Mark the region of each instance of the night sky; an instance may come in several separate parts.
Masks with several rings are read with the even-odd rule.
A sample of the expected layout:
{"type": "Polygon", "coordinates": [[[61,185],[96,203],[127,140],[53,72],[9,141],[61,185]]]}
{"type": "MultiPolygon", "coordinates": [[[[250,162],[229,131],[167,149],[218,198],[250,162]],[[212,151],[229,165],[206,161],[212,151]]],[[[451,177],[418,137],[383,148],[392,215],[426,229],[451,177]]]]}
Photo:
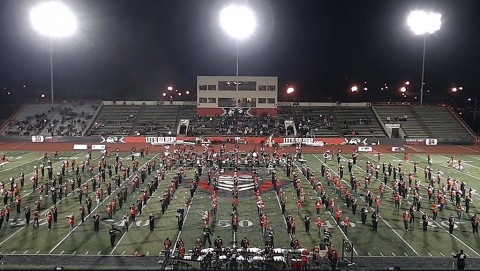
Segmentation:
{"type": "MultiPolygon", "coordinates": [[[[397,91],[404,81],[410,80],[409,92],[418,92],[421,82],[423,37],[414,35],[406,24],[407,14],[414,9],[426,9],[443,13],[441,30],[427,37],[425,79],[426,101],[445,97],[451,87],[462,86],[465,92],[462,96],[475,95],[479,84],[480,18],[480,0],[434,0],[430,1],[386,0],[261,0],[251,1],[185,0],[96,0],[65,1],[78,17],[79,29],[73,37],[53,40],[54,53],[55,95],[60,98],[101,99],[123,98],[157,100],[169,84],[181,90],[195,90],[196,75],[235,75],[235,41],[223,32],[219,24],[219,10],[230,3],[245,3],[254,10],[257,20],[257,28],[252,36],[239,44],[239,75],[279,76],[279,91],[284,92],[288,83],[297,89],[295,100],[337,101],[360,100],[403,99],[397,91]],[[348,89],[355,83],[363,90],[365,81],[369,90],[352,95],[348,89]],[[390,90],[379,90],[386,83],[390,90]]],[[[40,35],[32,29],[29,19],[29,9],[40,1],[15,0],[2,0],[0,4],[0,76],[1,96],[5,97],[7,91],[16,97],[34,97],[42,93],[48,94],[50,88],[49,45],[48,38],[40,35]]]]}

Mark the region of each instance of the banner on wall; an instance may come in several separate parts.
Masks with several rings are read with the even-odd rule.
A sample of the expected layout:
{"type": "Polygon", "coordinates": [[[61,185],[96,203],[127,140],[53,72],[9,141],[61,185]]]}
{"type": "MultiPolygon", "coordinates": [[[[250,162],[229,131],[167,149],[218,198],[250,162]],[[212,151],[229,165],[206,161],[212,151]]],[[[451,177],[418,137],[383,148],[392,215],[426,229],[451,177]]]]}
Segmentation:
{"type": "Polygon", "coordinates": [[[407,138],[406,140],[406,144],[409,145],[425,145],[425,140],[427,139],[423,138],[407,138]]]}
{"type": "Polygon", "coordinates": [[[101,140],[100,144],[101,143],[126,143],[123,141],[124,137],[122,136],[111,136],[103,137],[102,135],[101,140]]]}
{"type": "Polygon", "coordinates": [[[32,136],[32,142],[35,143],[43,143],[44,141],[44,137],[42,136],[32,136]]]}
{"type": "Polygon", "coordinates": [[[393,123],[387,123],[386,125],[385,123],[385,128],[389,128],[392,129],[396,128],[400,128],[400,124],[396,123],[397,124],[393,123]]]}
{"type": "MultiPolygon", "coordinates": [[[[116,137],[112,137],[112,143],[144,144],[163,145],[167,145],[182,144],[186,142],[199,144],[203,143],[218,144],[261,144],[262,142],[266,144],[271,138],[272,144],[278,144],[281,146],[292,146],[296,144],[301,143],[306,146],[310,146],[321,147],[325,145],[356,145],[360,146],[381,145],[401,145],[405,144],[405,139],[375,138],[364,138],[356,137],[350,138],[314,137],[301,138],[289,137],[255,137],[233,136],[213,136],[191,137],[186,136],[168,137],[150,137],[116,137]]],[[[435,141],[430,141],[432,145],[435,141]]],[[[101,142],[104,143],[111,143],[109,142],[101,142]]]]}
{"type": "Polygon", "coordinates": [[[88,149],[88,145],[84,144],[74,144],[73,149],[76,150],[86,150],[88,149]]]}
{"type": "Polygon", "coordinates": [[[95,144],[91,146],[91,149],[94,150],[105,150],[106,146],[104,145],[95,145],[95,144]]]}
{"type": "Polygon", "coordinates": [[[374,149],[370,146],[359,146],[358,148],[357,146],[357,151],[360,152],[372,152],[373,150],[374,149]]]}
{"type": "Polygon", "coordinates": [[[438,140],[436,139],[426,139],[425,141],[425,145],[434,146],[438,144],[438,140]]]}
{"type": "Polygon", "coordinates": [[[172,144],[176,142],[177,140],[177,138],[175,137],[145,137],[145,143],[152,144],[152,143],[161,144],[172,144]]]}

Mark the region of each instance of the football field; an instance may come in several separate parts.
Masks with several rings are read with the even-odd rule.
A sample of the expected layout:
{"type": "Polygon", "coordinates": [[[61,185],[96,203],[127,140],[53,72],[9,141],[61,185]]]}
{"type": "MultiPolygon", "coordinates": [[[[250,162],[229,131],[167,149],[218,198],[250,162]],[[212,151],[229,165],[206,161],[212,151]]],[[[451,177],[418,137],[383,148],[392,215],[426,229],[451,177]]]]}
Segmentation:
{"type": "MultiPolygon", "coordinates": [[[[316,191],[301,173],[302,162],[309,167],[318,179],[322,181],[324,190],[342,211],[342,220],[347,216],[351,222],[347,234],[342,225],[337,225],[332,214],[323,207],[319,215],[324,222],[322,229],[327,227],[332,234],[332,245],[340,251],[344,238],[352,242],[354,256],[369,257],[451,257],[452,253],[462,249],[472,258],[480,258],[480,236],[472,233],[470,217],[480,211],[478,204],[480,197],[477,192],[480,187],[480,155],[455,155],[454,162],[461,160],[462,169],[454,168],[448,161],[452,154],[433,154],[432,176],[441,175],[441,184],[449,177],[466,182],[467,188],[473,188],[473,199],[469,212],[464,212],[461,219],[457,219],[456,207],[447,191],[444,210],[440,211],[436,220],[429,219],[427,231],[423,231],[421,217],[424,213],[431,217],[430,203],[427,194],[428,181],[424,179],[423,169],[427,164],[427,155],[423,153],[410,153],[407,161],[403,160],[403,153],[383,153],[379,161],[374,153],[361,153],[351,172],[362,183],[358,191],[358,207],[355,216],[346,205],[342,196],[335,193],[333,186],[328,186],[320,174],[321,164],[335,175],[339,166],[336,159],[324,161],[323,154],[303,154],[304,161],[294,163],[295,171],[300,178],[305,194],[301,210],[297,211],[296,198],[297,194],[291,181],[281,167],[275,169],[279,177],[286,202],[285,215],[290,215],[298,222],[295,237],[303,248],[311,249],[323,240],[323,231],[320,235],[315,225],[317,214],[315,207],[316,191]],[[389,177],[381,203],[378,231],[373,231],[370,216],[374,210],[374,205],[368,208],[368,218],[365,225],[361,224],[360,209],[366,205],[364,183],[366,161],[376,164],[390,163],[394,166],[402,165],[402,170],[407,173],[413,171],[414,163],[419,163],[415,179],[420,180],[421,209],[415,211],[415,221],[405,230],[402,213],[410,208],[412,198],[402,199],[400,211],[394,209],[392,177],[389,177]],[[310,232],[306,233],[303,221],[307,213],[312,219],[310,232]],[[452,235],[448,230],[448,219],[452,214],[456,219],[452,235]]],[[[89,191],[83,197],[83,204],[89,195],[94,199],[91,214],[86,215],[84,223],[80,219],[80,204],[77,191],[70,191],[57,201],[58,221],[48,230],[45,214],[54,205],[51,196],[40,199],[39,190],[33,190],[31,179],[34,168],[44,163],[43,152],[13,151],[0,152],[8,159],[1,164],[0,179],[4,184],[4,191],[10,188],[10,177],[14,178],[18,186],[20,172],[25,174],[25,185],[20,189],[21,207],[18,213],[15,204],[8,195],[2,194],[2,205],[6,201],[10,211],[9,220],[4,219],[0,229],[0,255],[98,255],[131,256],[137,253],[158,257],[163,254],[163,242],[168,237],[174,244],[180,237],[184,242],[187,250],[192,248],[196,239],[202,236],[203,223],[202,212],[211,210],[211,194],[213,189],[209,186],[205,169],[193,198],[190,198],[190,184],[193,177],[193,168],[186,169],[186,180],[178,186],[166,211],[162,214],[160,204],[164,191],[169,188],[173,176],[177,174],[179,167],[174,167],[165,177],[126,232],[122,219],[132,204],[136,204],[143,190],[153,180],[154,172],[134,192],[131,183],[134,172],[125,181],[122,177],[120,187],[128,188],[128,198],[124,205],[114,212],[112,219],[107,218],[107,206],[120,190],[113,185],[111,195],[105,194],[100,202],[96,203],[89,171],[81,172],[82,184],[89,184],[89,191]],[[29,206],[34,209],[36,200],[40,202],[39,228],[32,228],[32,221],[26,226],[24,207],[29,206]],[[177,223],[177,210],[182,208],[186,200],[190,200],[190,207],[186,210],[183,228],[179,231],[177,223]],[[117,236],[114,247],[110,246],[110,237],[108,232],[112,225],[122,231],[117,236]],[[95,233],[92,218],[97,211],[101,219],[99,232],[95,233]],[[150,232],[148,215],[155,213],[155,229],[150,232]],[[67,217],[73,215],[77,217],[73,229],[68,226],[67,217]]],[[[217,214],[212,216],[209,223],[213,233],[212,242],[219,235],[224,241],[226,246],[239,246],[241,239],[247,237],[252,247],[264,247],[266,239],[262,234],[253,189],[247,182],[251,176],[250,168],[240,168],[238,175],[245,179],[245,185],[239,193],[238,204],[239,227],[237,233],[233,232],[230,222],[232,213],[231,190],[229,186],[233,172],[228,169],[221,173],[220,178],[225,186],[219,189],[217,214]]],[[[280,198],[272,187],[271,176],[268,168],[258,168],[259,191],[265,205],[264,210],[268,217],[268,225],[275,231],[274,246],[278,248],[290,248],[291,235],[287,234],[285,219],[281,212],[280,198]]],[[[58,160],[49,153],[54,175],[61,171],[63,162],[75,160],[77,164],[86,159],[88,152],[70,151],[59,153],[58,160]]],[[[345,152],[340,163],[345,166],[345,180],[341,181],[345,189],[355,196],[350,186],[347,164],[350,154],[345,152]]],[[[141,167],[159,158],[159,153],[150,152],[146,157],[135,157],[141,167]]],[[[377,180],[373,176],[369,188],[375,196],[380,194],[379,187],[384,178],[382,172],[377,180]]],[[[95,177],[98,173],[97,164],[102,158],[102,153],[92,152],[92,161],[95,177]]],[[[119,153],[124,165],[132,163],[130,153],[119,153]]],[[[75,172],[69,169],[63,178],[63,183],[75,177],[75,172]]],[[[114,155],[105,158],[108,164],[114,164],[115,159],[114,155]]],[[[107,173],[107,181],[99,184],[105,192],[109,178],[107,173]]],[[[40,185],[48,179],[46,174],[38,180],[40,185]]],[[[436,190],[440,187],[435,181],[436,190]]]]}

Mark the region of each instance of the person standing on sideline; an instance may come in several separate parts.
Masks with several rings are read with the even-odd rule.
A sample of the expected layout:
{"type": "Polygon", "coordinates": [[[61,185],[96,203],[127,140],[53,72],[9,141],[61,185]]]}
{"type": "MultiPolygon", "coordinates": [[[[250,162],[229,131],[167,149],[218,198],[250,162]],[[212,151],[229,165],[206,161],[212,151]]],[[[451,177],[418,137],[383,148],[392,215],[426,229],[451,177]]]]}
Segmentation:
{"type": "Polygon", "coordinates": [[[168,237],[167,237],[164,242],[165,257],[168,259],[170,255],[170,251],[172,244],[172,243],[169,239],[168,237]]]}
{"type": "Polygon", "coordinates": [[[361,218],[362,224],[364,224],[365,226],[367,218],[368,210],[367,206],[364,206],[361,210],[361,218]]]}
{"type": "Polygon", "coordinates": [[[75,224],[75,217],[72,213],[71,215],[67,216],[67,222],[69,226],[69,232],[72,232],[74,228],[75,224]]]}
{"type": "Polygon", "coordinates": [[[149,218],[149,224],[150,232],[153,232],[155,225],[155,215],[154,213],[150,213],[149,218]]]}
{"type": "Polygon", "coordinates": [[[480,219],[477,215],[476,213],[475,215],[471,217],[472,230],[474,234],[478,234],[478,228],[480,219]]]}
{"type": "Polygon", "coordinates": [[[451,215],[448,220],[449,228],[449,233],[452,234],[454,229],[455,221],[455,217],[454,219],[453,215],[451,215]]]}
{"type": "Polygon", "coordinates": [[[210,229],[208,225],[205,225],[204,229],[203,230],[203,244],[207,245],[206,244],[206,241],[208,241],[209,245],[210,248],[212,245],[212,243],[210,238],[211,234],[213,237],[213,234],[210,229]]]}
{"type": "Polygon", "coordinates": [[[403,214],[402,216],[405,228],[405,231],[408,231],[409,229],[409,225],[410,215],[408,210],[406,210],[403,214]]]}
{"type": "Polygon", "coordinates": [[[26,225],[29,225],[31,217],[31,210],[30,206],[26,206],[25,208],[24,206],[25,217],[26,225]]]}
{"type": "Polygon", "coordinates": [[[454,258],[457,258],[457,269],[460,270],[464,270],[465,268],[465,260],[467,257],[467,255],[462,251],[464,250],[460,250],[458,254],[452,253],[454,254],[452,254],[454,258]]]}
{"type": "Polygon", "coordinates": [[[308,234],[310,230],[310,222],[311,218],[307,213],[304,218],[304,224],[307,235],[308,234]]]}
{"type": "Polygon", "coordinates": [[[427,231],[428,225],[428,218],[427,214],[423,214],[422,217],[422,227],[423,231],[427,231]]]}
{"type": "Polygon", "coordinates": [[[95,213],[93,217],[94,225],[94,231],[95,233],[99,232],[100,221],[100,217],[98,213],[95,213]]]}
{"type": "Polygon", "coordinates": [[[119,233],[123,232],[119,230],[114,227],[114,225],[112,225],[111,229],[109,231],[111,247],[114,248],[117,232],[121,232],[119,233]]]}
{"type": "Polygon", "coordinates": [[[372,219],[372,223],[373,231],[377,232],[378,228],[378,214],[375,210],[372,214],[371,219],[372,219]]]}

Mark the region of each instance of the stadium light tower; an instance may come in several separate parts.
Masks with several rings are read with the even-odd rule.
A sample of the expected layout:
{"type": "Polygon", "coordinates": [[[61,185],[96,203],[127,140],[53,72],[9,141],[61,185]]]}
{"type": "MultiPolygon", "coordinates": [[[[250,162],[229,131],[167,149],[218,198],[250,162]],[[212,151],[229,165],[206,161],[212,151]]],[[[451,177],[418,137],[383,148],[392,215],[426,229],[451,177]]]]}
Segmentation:
{"type": "Polygon", "coordinates": [[[61,2],[53,1],[48,2],[44,2],[35,7],[30,10],[30,20],[34,29],[42,35],[49,37],[50,49],[50,73],[51,95],[51,102],[54,103],[54,89],[53,56],[53,52],[52,39],[66,37],[71,35],[77,30],[77,22],[75,16],[69,8],[61,2]]]}
{"type": "Polygon", "coordinates": [[[440,30],[441,24],[441,15],[440,13],[424,11],[420,10],[416,10],[409,13],[407,20],[407,24],[411,29],[415,35],[423,35],[424,37],[423,51],[422,66],[421,89],[420,90],[420,105],[423,105],[424,80],[425,62],[426,40],[428,35],[440,30]]]}
{"type": "Polygon", "coordinates": [[[246,6],[236,5],[231,5],[222,9],[220,13],[220,24],[223,29],[229,36],[233,37],[236,41],[236,76],[237,80],[236,85],[236,89],[238,92],[239,60],[239,40],[244,40],[250,36],[255,29],[256,25],[256,19],[252,10],[246,6]]]}

